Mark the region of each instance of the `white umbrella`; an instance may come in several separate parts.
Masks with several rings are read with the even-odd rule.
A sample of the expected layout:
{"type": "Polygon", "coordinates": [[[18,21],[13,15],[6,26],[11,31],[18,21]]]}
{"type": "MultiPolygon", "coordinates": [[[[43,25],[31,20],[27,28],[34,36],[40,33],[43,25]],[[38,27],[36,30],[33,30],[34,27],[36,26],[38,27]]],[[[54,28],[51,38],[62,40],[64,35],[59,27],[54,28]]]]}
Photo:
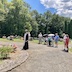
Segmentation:
{"type": "Polygon", "coordinates": [[[54,34],[50,34],[47,36],[54,36],[54,34]]]}

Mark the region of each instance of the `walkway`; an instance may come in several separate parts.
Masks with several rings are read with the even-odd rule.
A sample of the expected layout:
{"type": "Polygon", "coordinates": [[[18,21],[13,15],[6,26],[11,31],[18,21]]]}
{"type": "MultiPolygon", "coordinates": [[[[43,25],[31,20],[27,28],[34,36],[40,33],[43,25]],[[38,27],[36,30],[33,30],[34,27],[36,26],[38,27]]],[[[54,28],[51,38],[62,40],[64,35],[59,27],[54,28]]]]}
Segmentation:
{"type": "MultiPolygon", "coordinates": [[[[62,48],[64,47],[60,46],[58,47],[60,48],[56,48],[48,47],[45,45],[41,45],[30,43],[30,48],[31,49],[27,50],[30,56],[29,57],[26,61],[27,62],[25,62],[19,66],[14,69],[8,72],[72,72],[72,54],[67,53],[62,51],[62,48]]],[[[23,44],[19,45],[22,47],[21,45],[23,44]]]]}

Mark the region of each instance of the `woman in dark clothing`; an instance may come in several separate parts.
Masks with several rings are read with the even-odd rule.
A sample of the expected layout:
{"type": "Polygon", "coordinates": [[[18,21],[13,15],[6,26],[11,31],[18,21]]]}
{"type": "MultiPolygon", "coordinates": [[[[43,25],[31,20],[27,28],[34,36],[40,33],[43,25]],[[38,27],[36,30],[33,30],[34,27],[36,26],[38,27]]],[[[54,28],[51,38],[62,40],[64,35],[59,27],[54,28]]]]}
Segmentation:
{"type": "Polygon", "coordinates": [[[52,39],[49,35],[48,40],[48,46],[51,46],[51,43],[52,39]]]}
{"type": "Polygon", "coordinates": [[[23,50],[25,50],[29,49],[28,43],[29,35],[27,29],[26,32],[24,36],[24,43],[23,50]]]}

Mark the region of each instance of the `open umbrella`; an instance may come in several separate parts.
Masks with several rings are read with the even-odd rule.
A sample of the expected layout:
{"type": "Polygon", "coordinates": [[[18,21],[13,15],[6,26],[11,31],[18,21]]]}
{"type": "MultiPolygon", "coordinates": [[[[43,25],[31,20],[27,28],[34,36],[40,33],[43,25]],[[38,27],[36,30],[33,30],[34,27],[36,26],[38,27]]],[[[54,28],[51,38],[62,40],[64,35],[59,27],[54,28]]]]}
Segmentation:
{"type": "Polygon", "coordinates": [[[44,34],[43,37],[47,37],[48,35],[49,34],[44,34]]]}
{"type": "Polygon", "coordinates": [[[50,34],[47,36],[54,36],[54,34],[50,34]]]}

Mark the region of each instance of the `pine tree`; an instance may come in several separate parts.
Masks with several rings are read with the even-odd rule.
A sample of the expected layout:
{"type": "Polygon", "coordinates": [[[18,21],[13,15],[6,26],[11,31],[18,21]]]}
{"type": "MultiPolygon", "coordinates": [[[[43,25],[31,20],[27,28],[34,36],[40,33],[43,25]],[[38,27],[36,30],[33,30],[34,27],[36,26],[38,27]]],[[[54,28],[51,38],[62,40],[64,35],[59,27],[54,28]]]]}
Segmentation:
{"type": "Polygon", "coordinates": [[[71,39],[72,37],[72,20],[71,20],[68,26],[68,33],[70,37],[71,39]]]}
{"type": "Polygon", "coordinates": [[[65,33],[68,33],[68,24],[66,20],[65,23],[65,33]]]}

